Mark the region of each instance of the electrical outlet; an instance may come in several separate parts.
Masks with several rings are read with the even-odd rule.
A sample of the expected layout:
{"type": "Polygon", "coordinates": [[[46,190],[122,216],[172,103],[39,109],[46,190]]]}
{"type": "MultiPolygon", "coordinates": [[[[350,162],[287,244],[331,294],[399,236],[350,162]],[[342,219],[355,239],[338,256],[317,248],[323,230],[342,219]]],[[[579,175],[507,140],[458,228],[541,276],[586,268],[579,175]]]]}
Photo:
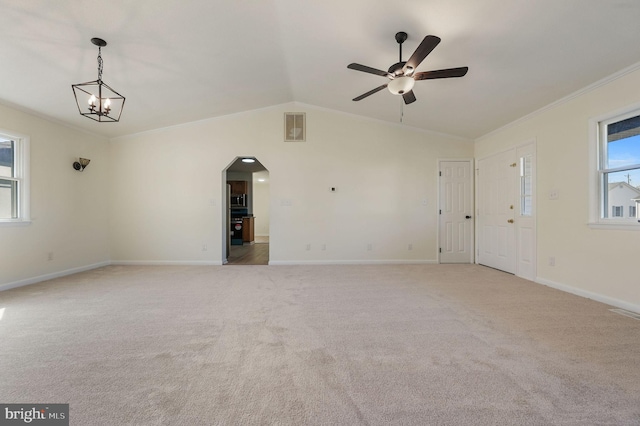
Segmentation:
{"type": "Polygon", "coordinates": [[[306,251],[310,251],[311,249],[311,244],[307,244],[306,247],[306,251]]]}
{"type": "Polygon", "coordinates": [[[549,196],[548,194],[549,199],[554,200],[560,199],[559,198],[559,191],[555,189],[553,189],[549,191],[549,196]]]}
{"type": "Polygon", "coordinates": [[[555,266],[556,260],[554,256],[550,256],[548,259],[549,266],[555,266]]]}
{"type": "Polygon", "coordinates": [[[408,244],[408,249],[409,251],[413,250],[413,244],[408,244]]]}
{"type": "Polygon", "coordinates": [[[52,261],[54,257],[54,256],[53,252],[48,252],[47,257],[47,261],[52,261]]]}
{"type": "Polygon", "coordinates": [[[321,246],[321,250],[324,251],[326,251],[326,244],[322,244],[321,246]]]}
{"type": "Polygon", "coordinates": [[[373,245],[372,243],[368,243],[367,246],[367,251],[372,251],[373,249],[373,245]]]}
{"type": "Polygon", "coordinates": [[[208,249],[207,244],[203,244],[202,249],[202,251],[207,251],[208,249]]]}

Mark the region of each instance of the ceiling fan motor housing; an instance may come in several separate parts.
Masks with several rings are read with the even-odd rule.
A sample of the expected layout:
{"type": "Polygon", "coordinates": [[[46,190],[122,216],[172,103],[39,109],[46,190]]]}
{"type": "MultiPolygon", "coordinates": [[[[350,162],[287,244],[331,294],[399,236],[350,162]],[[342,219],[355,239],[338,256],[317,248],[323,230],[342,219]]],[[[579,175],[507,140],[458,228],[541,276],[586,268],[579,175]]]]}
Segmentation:
{"type": "Polygon", "coordinates": [[[404,60],[403,62],[399,62],[391,66],[388,71],[390,75],[397,77],[398,76],[404,75],[404,71],[403,68],[406,63],[404,60]]]}

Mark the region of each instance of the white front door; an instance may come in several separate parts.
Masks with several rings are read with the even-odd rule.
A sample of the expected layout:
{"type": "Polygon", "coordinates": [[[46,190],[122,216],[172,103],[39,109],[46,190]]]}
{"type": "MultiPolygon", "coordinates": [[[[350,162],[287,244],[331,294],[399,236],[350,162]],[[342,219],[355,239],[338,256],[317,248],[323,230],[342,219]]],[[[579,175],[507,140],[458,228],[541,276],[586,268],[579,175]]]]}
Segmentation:
{"type": "Polygon", "coordinates": [[[515,217],[516,213],[516,192],[517,172],[516,151],[514,149],[483,159],[478,162],[478,263],[511,273],[516,273],[515,217]]]}
{"type": "Polygon", "coordinates": [[[439,202],[440,210],[439,220],[440,248],[440,263],[473,263],[473,220],[472,165],[470,160],[464,161],[440,161],[440,198],[439,202]]]}

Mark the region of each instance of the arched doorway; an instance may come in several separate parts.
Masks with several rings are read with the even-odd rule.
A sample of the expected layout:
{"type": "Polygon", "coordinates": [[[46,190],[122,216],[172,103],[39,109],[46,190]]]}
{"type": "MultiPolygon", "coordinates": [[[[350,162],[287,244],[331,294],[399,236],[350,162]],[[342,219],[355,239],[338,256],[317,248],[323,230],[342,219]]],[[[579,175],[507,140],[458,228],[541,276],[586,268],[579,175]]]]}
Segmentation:
{"type": "Polygon", "coordinates": [[[222,204],[226,212],[226,219],[223,224],[223,256],[222,263],[230,265],[267,265],[269,261],[269,172],[257,158],[250,156],[241,156],[234,159],[222,173],[222,179],[224,186],[222,204]]]}

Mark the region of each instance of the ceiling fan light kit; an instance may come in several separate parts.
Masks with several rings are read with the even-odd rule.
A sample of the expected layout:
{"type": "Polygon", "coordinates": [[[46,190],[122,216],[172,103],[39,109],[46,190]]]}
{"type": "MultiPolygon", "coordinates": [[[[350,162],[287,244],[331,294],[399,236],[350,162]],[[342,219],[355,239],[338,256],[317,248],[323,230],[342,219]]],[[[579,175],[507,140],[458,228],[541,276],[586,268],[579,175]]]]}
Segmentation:
{"type": "Polygon", "coordinates": [[[71,85],[72,87],[79,113],[83,116],[99,122],[119,122],[125,100],[125,97],[120,94],[102,81],[103,62],[101,55],[101,48],[107,45],[105,40],[98,38],[92,38],[91,42],[98,47],[99,51],[97,59],[98,63],[98,80],[71,85]]]}
{"type": "Polygon", "coordinates": [[[401,95],[408,92],[412,90],[415,83],[414,79],[408,76],[402,76],[391,80],[387,87],[390,92],[395,95],[401,95]]]}
{"type": "Polygon", "coordinates": [[[407,40],[408,36],[406,32],[399,32],[394,36],[399,46],[399,62],[392,65],[387,72],[378,69],[355,63],[348,64],[348,68],[354,70],[368,73],[388,78],[389,82],[380,86],[353,99],[353,101],[359,101],[385,88],[395,95],[402,95],[405,104],[415,103],[416,99],[413,89],[415,81],[422,80],[461,77],[465,75],[468,71],[468,67],[462,67],[415,73],[417,68],[421,63],[441,41],[439,37],[432,35],[427,35],[420,44],[411,56],[406,62],[402,60],[402,44],[407,40]]]}

